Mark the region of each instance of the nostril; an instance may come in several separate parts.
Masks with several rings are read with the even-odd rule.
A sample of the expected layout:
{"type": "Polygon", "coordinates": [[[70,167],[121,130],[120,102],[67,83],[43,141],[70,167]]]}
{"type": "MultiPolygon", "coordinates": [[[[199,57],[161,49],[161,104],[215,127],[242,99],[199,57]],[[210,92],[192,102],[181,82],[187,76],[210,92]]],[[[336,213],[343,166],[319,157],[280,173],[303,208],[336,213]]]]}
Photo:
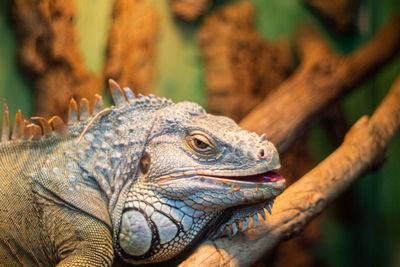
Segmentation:
{"type": "Polygon", "coordinates": [[[259,151],[258,155],[259,159],[264,159],[265,157],[265,152],[263,148],[262,147],[259,151]]]}

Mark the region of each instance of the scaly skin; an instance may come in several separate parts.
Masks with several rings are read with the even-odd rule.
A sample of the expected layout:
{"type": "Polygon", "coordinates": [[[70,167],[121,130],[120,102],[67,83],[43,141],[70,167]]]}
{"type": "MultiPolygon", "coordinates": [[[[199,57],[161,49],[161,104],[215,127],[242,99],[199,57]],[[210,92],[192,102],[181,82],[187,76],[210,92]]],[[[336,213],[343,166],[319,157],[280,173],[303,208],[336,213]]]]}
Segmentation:
{"type": "MultiPolygon", "coordinates": [[[[111,266],[115,252],[126,261],[133,264],[161,262],[175,257],[188,248],[194,246],[203,237],[215,238],[226,235],[234,235],[239,230],[244,231],[250,225],[256,226],[259,212],[265,218],[264,208],[270,209],[273,199],[284,189],[284,179],[269,171],[279,168],[279,157],[273,145],[258,135],[242,130],[231,120],[225,117],[209,115],[197,104],[186,102],[175,104],[170,101],[151,96],[135,98],[129,89],[122,90],[111,81],[111,88],[116,106],[102,111],[95,116],[75,122],[71,122],[62,135],[54,133],[42,140],[21,140],[31,138],[26,130],[14,133],[16,140],[0,142],[0,204],[2,208],[0,212],[0,261],[6,265],[43,266],[111,266]]],[[[74,119],[74,110],[71,109],[70,119],[74,119]]],[[[81,117],[86,117],[81,109],[81,117]]]]}

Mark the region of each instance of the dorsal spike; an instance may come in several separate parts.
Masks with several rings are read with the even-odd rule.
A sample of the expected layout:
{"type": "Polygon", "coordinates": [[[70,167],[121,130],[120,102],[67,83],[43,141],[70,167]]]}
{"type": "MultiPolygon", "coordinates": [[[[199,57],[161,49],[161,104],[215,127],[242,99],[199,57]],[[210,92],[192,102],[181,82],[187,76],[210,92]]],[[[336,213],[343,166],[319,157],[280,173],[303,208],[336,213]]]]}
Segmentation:
{"type": "Polygon", "coordinates": [[[53,116],[48,122],[51,126],[54,132],[55,132],[60,135],[63,133],[64,133],[66,126],[62,119],[58,116],[53,116]]]}
{"type": "Polygon", "coordinates": [[[21,114],[21,110],[18,110],[18,111],[15,118],[14,125],[11,138],[13,140],[17,140],[21,138],[23,134],[23,128],[24,130],[23,123],[21,114]]]}
{"type": "Polygon", "coordinates": [[[136,98],[132,90],[128,87],[124,87],[123,90],[128,101],[134,101],[136,98]]]}
{"type": "Polygon", "coordinates": [[[29,121],[25,120],[24,121],[24,130],[22,139],[25,140],[31,140],[33,136],[32,127],[28,126],[30,125],[29,121]]]}
{"type": "Polygon", "coordinates": [[[76,101],[72,98],[71,99],[69,104],[68,117],[68,123],[74,122],[78,121],[78,109],[76,101]]]}
{"type": "Polygon", "coordinates": [[[5,141],[9,140],[10,129],[9,120],[9,113],[7,104],[5,99],[3,99],[3,108],[4,112],[3,117],[3,124],[1,137],[0,141],[4,142],[5,141]]]}
{"type": "Polygon", "coordinates": [[[102,111],[103,107],[103,103],[102,96],[97,94],[95,94],[95,101],[93,111],[93,115],[95,115],[100,112],[102,111]]]}
{"type": "Polygon", "coordinates": [[[80,101],[79,110],[79,118],[80,120],[84,120],[90,117],[89,108],[89,102],[86,98],[82,98],[80,101]]]}
{"type": "Polygon", "coordinates": [[[120,106],[126,103],[127,101],[127,100],[122,89],[120,87],[117,82],[112,79],[109,79],[109,85],[111,94],[114,102],[116,106],[120,106]]]}
{"type": "Polygon", "coordinates": [[[30,127],[32,132],[32,140],[40,140],[42,137],[42,131],[41,127],[33,123],[32,123],[27,126],[28,127],[30,127]]]}
{"type": "Polygon", "coordinates": [[[43,135],[45,138],[50,136],[52,133],[52,129],[50,125],[47,120],[42,117],[32,117],[31,119],[39,121],[40,125],[41,123],[43,135]]]}

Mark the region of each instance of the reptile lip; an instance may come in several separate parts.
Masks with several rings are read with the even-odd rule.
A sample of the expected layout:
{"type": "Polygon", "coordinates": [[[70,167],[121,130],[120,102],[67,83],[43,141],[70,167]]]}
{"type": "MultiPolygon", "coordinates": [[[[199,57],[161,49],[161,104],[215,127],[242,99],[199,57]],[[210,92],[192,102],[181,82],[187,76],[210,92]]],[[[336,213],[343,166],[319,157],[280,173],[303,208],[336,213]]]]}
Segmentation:
{"type": "Polygon", "coordinates": [[[274,171],[269,171],[267,172],[253,175],[241,176],[214,176],[217,178],[222,178],[227,180],[240,181],[246,182],[261,183],[274,183],[279,181],[283,181],[285,180],[281,175],[274,171]]]}

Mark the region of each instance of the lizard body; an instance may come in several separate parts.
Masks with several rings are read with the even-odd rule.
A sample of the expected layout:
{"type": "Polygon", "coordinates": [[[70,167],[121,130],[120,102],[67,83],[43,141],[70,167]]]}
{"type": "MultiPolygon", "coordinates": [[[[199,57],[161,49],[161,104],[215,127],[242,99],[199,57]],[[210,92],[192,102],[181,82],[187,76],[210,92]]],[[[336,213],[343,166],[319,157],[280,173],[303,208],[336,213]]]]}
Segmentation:
{"type": "Polygon", "coordinates": [[[6,108],[0,146],[0,262],[8,266],[111,266],[115,253],[131,264],[162,262],[175,257],[204,237],[215,238],[226,235],[232,235],[258,224],[258,214],[265,217],[264,207],[270,212],[273,199],[284,189],[284,179],[272,171],[279,168],[279,158],[275,147],[262,136],[242,130],[229,118],[207,114],[199,105],[189,102],[175,103],[162,98],[140,96],[136,98],[128,88],[121,89],[115,82],[110,81],[111,91],[116,106],[102,110],[101,98],[97,96],[93,115],[89,114],[87,100],[80,101],[79,113],[75,102],[71,101],[68,126],[63,126],[57,116],[48,121],[37,117],[41,127],[22,121],[19,112],[9,141],[8,113],[6,108]]]}

